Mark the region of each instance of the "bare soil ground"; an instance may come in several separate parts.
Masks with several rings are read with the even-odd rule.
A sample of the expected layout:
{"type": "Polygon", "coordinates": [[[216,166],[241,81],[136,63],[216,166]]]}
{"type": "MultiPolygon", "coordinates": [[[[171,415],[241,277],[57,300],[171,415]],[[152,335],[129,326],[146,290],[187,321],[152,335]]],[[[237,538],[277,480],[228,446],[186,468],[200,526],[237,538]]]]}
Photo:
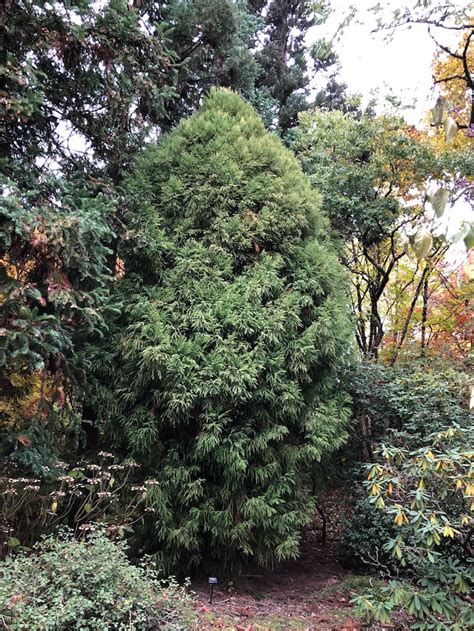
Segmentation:
{"type": "MultiPolygon", "coordinates": [[[[364,590],[372,579],[368,576],[353,574],[344,568],[346,559],[341,546],[341,532],[344,506],[341,498],[333,495],[325,500],[325,512],[328,518],[326,543],[321,545],[321,521],[319,517],[304,532],[300,559],[283,563],[273,570],[267,571],[251,568],[242,573],[242,583],[238,589],[220,586],[214,589],[212,605],[209,601],[209,589],[206,581],[198,582],[191,586],[196,593],[197,630],[220,629],[227,631],[281,631],[290,630],[313,631],[358,631],[369,628],[361,620],[356,618],[350,601],[355,592],[364,590]]],[[[396,629],[386,625],[385,629],[396,629]]],[[[372,629],[382,629],[373,625],[372,629]]]]}

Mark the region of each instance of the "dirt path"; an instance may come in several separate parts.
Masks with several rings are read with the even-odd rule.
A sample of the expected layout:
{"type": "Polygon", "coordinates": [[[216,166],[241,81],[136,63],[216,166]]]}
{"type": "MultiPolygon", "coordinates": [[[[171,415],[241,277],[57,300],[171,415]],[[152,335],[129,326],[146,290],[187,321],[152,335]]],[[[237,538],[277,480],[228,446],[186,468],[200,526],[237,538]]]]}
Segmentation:
{"type": "Polygon", "coordinates": [[[354,590],[353,577],[348,577],[336,564],[320,563],[311,570],[304,571],[299,564],[289,563],[275,571],[268,573],[261,577],[248,577],[246,592],[235,593],[218,590],[214,592],[213,603],[209,604],[209,593],[205,584],[194,586],[197,592],[199,623],[199,629],[233,629],[243,631],[299,629],[303,630],[336,630],[355,631],[361,629],[361,625],[354,617],[352,607],[349,602],[354,590]]]}
{"type": "Polygon", "coordinates": [[[355,616],[350,600],[355,592],[367,585],[370,578],[365,576],[357,576],[344,569],[340,543],[336,529],[328,528],[328,542],[321,546],[321,522],[317,518],[304,534],[300,559],[283,563],[274,570],[266,572],[250,567],[242,576],[244,588],[238,591],[218,588],[214,590],[213,603],[209,604],[209,590],[206,581],[192,585],[196,593],[198,619],[197,630],[217,629],[241,631],[284,631],[288,629],[306,631],[357,631],[367,628],[355,616]]]}

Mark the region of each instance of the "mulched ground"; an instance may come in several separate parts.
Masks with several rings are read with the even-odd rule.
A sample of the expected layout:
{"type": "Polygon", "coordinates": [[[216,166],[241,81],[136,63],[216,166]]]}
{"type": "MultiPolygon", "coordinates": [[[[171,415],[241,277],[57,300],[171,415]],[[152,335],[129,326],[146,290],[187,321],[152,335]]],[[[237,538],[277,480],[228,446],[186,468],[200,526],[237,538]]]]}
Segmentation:
{"type": "MultiPolygon", "coordinates": [[[[321,545],[321,519],[316,515],[314,522],[305,531],[299,559],[280,564],[276,569],[267,572],[250,567],[242,574],[242,584],[238,590],[220,588],[214,589],[213,602],[209,604],[209,589],[206,581],[196,582],[192,587],[196,594],[196,609],[198,617],[196,630],[219,629],[230,631],[283,631],[290,630],[313,631],[358,631],[369,628],[356,618],[350,600],[357,589],[362,587],[371,579],[351,574],[347,569],[347,559],[341,544],[341,535],[345,506],[342,496],[332,492],[323,498],[325,513],[328,518],[326,543],[321,545]]],[[[395,629],[395,626],[372,626],[371,629],[395,629]]]]}

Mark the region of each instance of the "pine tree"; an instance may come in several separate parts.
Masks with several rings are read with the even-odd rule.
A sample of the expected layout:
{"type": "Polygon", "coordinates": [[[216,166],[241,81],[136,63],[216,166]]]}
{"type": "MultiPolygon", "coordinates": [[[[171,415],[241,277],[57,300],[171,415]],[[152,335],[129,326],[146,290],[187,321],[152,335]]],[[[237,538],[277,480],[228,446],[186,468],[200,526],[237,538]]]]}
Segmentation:
{"type": "Polygon", "coordinates": [[[324,23],[328,16],[329,10],[326,2],[312,2],[308,0],[250,0],[248,9],[262,20],[263,26],[257,33],[257,44],[255,58],[261,68],[255,80],[255,89],[249,96],[250,101],[254,104],[269,128],[278,131],[283,136],[297,124],[298,113],[309,108],[309,86],[314,74],[326,70],[335,64],[336,58],[331,43],[323,39],[317,41],[310,47],[307,41],[308,32],[313,26],[324,23]]]}
{"type": "Polygon", "coordinates": [[[327,233],[327,222],[320,209],[320,202],[294,156],[267,130],[250,105],[228,90],[216,90],[206,99],[200,111],[142,154],[126,190],[135,230],[142,235],[141,248],[123,253],[126,273],[120,289],[125,310],[106,357],[101,349],[94,398],[99,391],[98,406],[111,438],[141,462],[160,482],[152,491],[153,524],[144,544],[159,555],[163,567],[177,569],[215,558],[228,567],[244,556],[264,565],[297,555],[301,526],[309,520],[312,506],[306,483],[313,464],[343,443],[345,437],[346,401],[337,373],[351,353],[344,277],[327,233]]]}

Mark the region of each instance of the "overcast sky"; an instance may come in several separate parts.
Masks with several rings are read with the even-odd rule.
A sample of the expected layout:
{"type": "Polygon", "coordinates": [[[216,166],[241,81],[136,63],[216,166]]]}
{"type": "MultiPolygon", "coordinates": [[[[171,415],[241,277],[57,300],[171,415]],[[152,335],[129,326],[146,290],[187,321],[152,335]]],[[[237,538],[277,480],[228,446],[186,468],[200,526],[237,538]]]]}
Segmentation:
{"type": "MultiPolygon", "coordinates": [[[[423,25],[415,25],[411,29],[405,28],[397,30],[389,41],[385,32],[372,33],[376,23],[376,16],[369,9],[375,5],[377,0],[330,0],[333,11],[330,18],[324,26],[313,28],[309,38],[315,40],[321,37],[332,37],[352,4],[357,8],[357,14],[335,42],[335,47],[340,63],[339,79],[347,83],[349,93],[360,93],[366,104],[374,94],[380,103],[377,108],[379,112],[391,107],[383,97],[390,94],[399,98],[406,109],[398,110],[408,122],[420,126],[428,110],[434,105],[438,92],[432,81],[432,64],[436,46],[423,25]]],[[[474,221],[474,209],[466,201],[460,201],[444,216],[443,221],[449,237],[453,237],[463,224],[474,221]]],[[[400,0],[384,0],[384,15],[390,15],[393,10],[409,4],[400,0]]],[[[437,36],[442,43],[453,45],[459,33],[450,34],[438,29],[437,36]]],[[[462,241],[452,248],[451,257],[458,262],[466,256],[462,241]]],[[[466,6],[466,0],[452,0],[462,8],[466,6]]]]}
{"type": "MultiPolygon", "coordinates": [[[[316,39],[321,36],[332,37],[351,4],[357,8],[357,15],[344,30],[343,35],[334,43],[340,62],[340,77],[348,86],[350,92],[360,93],[367,102],[373,92],[377,93],[382,104],[384,95],[392,94],[400,99],[408,108],[402,112],[409,123],[418,124],[437,97],[436,88],[433,88],[431,66],[435,50],[435,45],[424,26],[418,24],[411,29],[404,28],[396,31],[391,41],[387,41],[385,33],[371,33],[376,25],[376,16],[369,9],[376,4],[376,0],[331,0],[332,14],[325,26],[314,28],[310,38],[316,39]]],[[[403,7],[406,3],[401,0],[384,0],[383,15],[390,15],[394,9],[403,7]]],[[[439,33],[440,40],[447,44],[446,33],[439,33]]],[[[461,7],[466,6],[466,0],[455,0],[461,7]]]]}

